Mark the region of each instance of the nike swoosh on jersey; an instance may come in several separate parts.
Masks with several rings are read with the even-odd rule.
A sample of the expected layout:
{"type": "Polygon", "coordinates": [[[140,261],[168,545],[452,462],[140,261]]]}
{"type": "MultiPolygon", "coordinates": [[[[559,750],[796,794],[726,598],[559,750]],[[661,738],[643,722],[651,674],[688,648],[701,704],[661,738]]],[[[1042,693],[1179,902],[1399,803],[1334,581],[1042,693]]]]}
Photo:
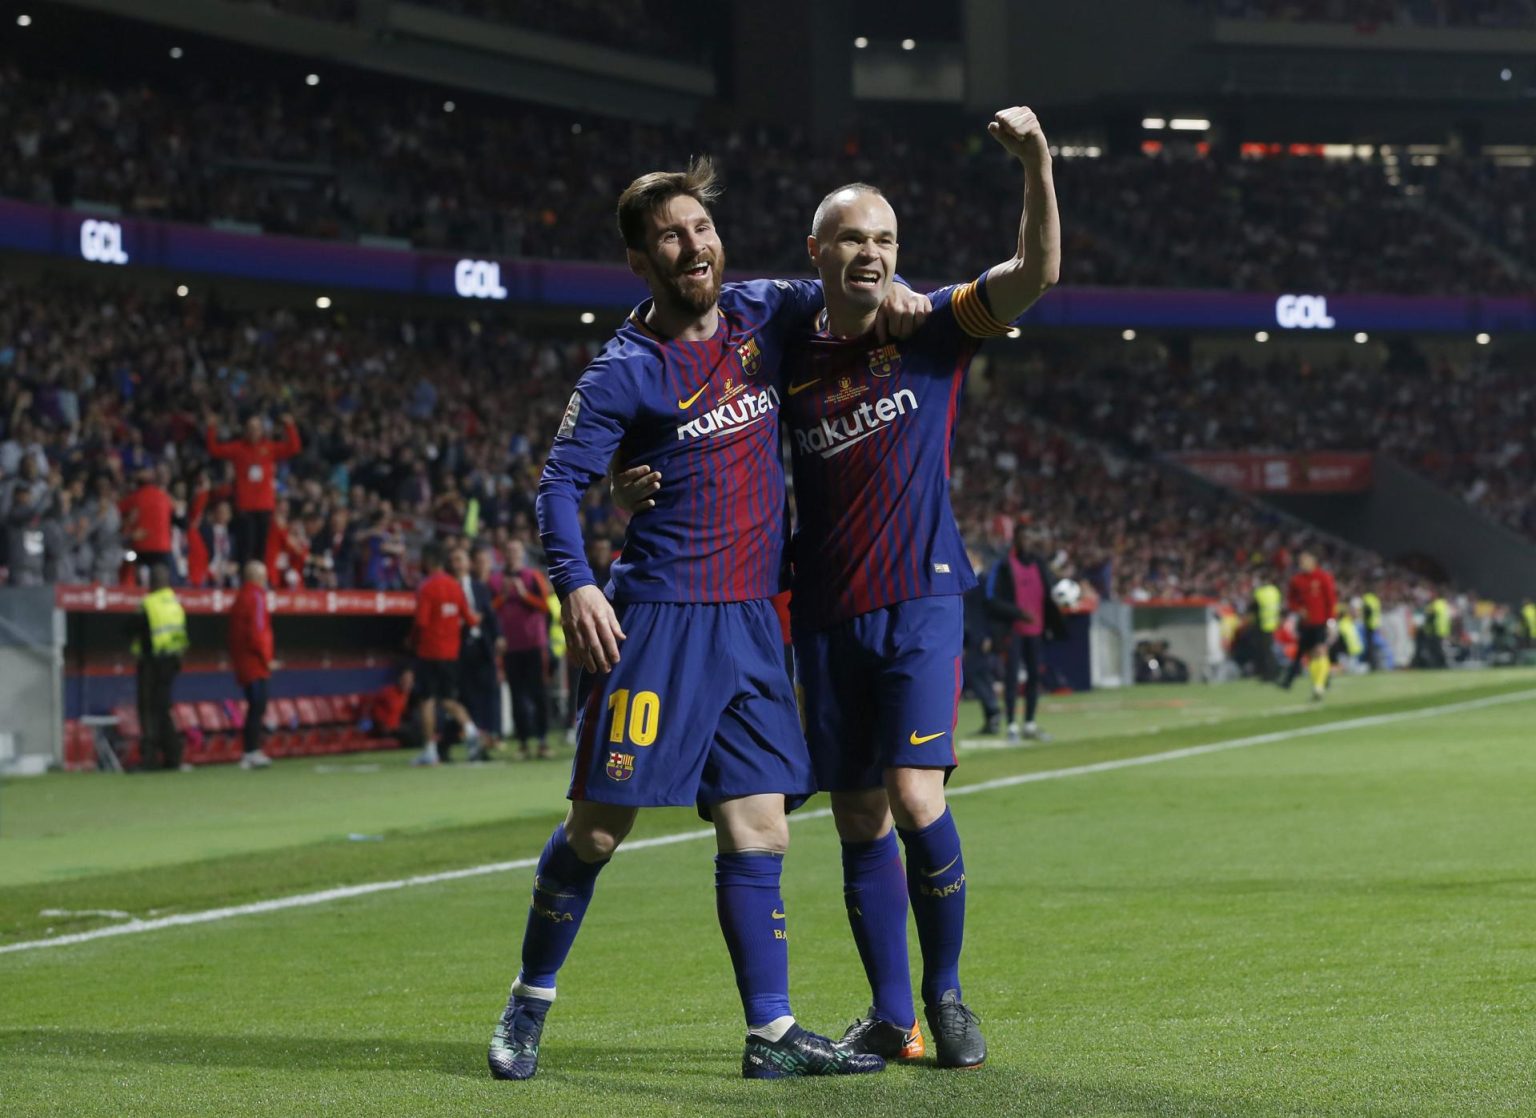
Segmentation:
{"type": "Polygon", "coordinates": [[[941,732],[919,737],[914,730],[910,735],[909,740],[910,744],[915,746],[920,745],[933,740],[944,735],[948,731],[939,731],[941,732]]]}
{"type": "Polygon", "coordinates": [[[802,383],[788,386],[787,395],[792,396],[811,387],[820,382],[820,377],[802,383]]]}
{"type": "Polygon", "coordinates": [[[960,859],[960,855],[957,855],[950,863],[939,869],[932,871],[924,871],[924,875],[931,878],[936,877],[944,873],[953,867],[960,859]]]}
{"type": "Polygon", "coordinates": [[[686,400],[678,400],[678,406],[680,410],[686,410],[692,406],[699,398],[708,386],[707,380],[695,393],[686,400]]]}

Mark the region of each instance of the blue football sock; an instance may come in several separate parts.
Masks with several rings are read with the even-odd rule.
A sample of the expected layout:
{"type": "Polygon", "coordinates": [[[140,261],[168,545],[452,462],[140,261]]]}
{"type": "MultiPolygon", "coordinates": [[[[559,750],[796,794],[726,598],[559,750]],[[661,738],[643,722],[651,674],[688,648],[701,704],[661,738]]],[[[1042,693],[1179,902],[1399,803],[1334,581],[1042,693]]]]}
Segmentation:
{"type": "Polygon", "coordinates": [[[844,895],[850,926],[871,987],[874,1016],[906,1029],[916,1021],[911,989],[907,936],[908,887],[894,830],[871,842],[843,843],[844,895]]]}
{"type": "Polygon", "coordinates": [[[539,858],[523,942],[520,978],[526,986],[553,989],[556,985],[556,975],[569,953],[591,899],[598,874],[608,862],[590,863],[582,861],[571,847],[562,824],[557,826],[539,858]]]}
{"type": "Polygon", "coordinates": [[[925,1005],[936,1004],[945,991],[960,988],[959,963],[964,931],[966,880],[959,836],[949,809],[942,816],[921,830],[900,832],[907,854],[908,890],[917,929],[923,964],[921,991],[925,1005]]]}
{"type": "Polygon", "coordinates": [[[717,913],[732,962],[748,1028],[761,1027],[783,1016],[790,1016],[787,933],[780,885],[783,855],[763,852],[722,853],[716,856],[717,913]]]}

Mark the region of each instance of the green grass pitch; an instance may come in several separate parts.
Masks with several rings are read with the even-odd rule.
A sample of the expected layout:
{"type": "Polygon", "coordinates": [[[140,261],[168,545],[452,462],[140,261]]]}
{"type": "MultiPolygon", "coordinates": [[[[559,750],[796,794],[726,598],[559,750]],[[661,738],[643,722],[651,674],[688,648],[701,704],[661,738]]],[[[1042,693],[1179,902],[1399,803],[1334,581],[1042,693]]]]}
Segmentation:
{"type": "MultiPolygon", "coordinates": [[[[966,844],[970,910],[963,976],[992,1048],[986,1068],[961,1074],[908,1066],[856,1080],[744,1083],[737,1077],[743,1024],[713,909],[710,841],[698,838],[623,853],[605,873],[548,1025],[539,1077],[521,1085],[490,1080],[483,1049],[514,972],[531,871],[517,869],[140,934],[0,953],[0,1116],[377,1115],[874,1115],[1463,1116],[1536,1114],[1536,672],[1485,671],[1343,679],[1320,706],[1256,685],[1139,689],[1048,700],[1041,719],[1058,741],[1021,749],[972,738],[953,782],[955,812],[966,844]]],[[[0,785],[0,950],[57,936],[158,917],[535,856],[563,807],[564,763],[411,770],[399,754],[151,776],[52,775],[0,785]]],[[[869,998],[842,913],[838,847],[828,818],[795,822],[786,878],[795,1012],[808,1026],[837,1033],[869,998]]],[[[643,820],[636,838],[700,831],[690,812],[659,812],[643,820]]],[[[962,741],[981,719],[967,707],[958,728],[962,741]]]]}

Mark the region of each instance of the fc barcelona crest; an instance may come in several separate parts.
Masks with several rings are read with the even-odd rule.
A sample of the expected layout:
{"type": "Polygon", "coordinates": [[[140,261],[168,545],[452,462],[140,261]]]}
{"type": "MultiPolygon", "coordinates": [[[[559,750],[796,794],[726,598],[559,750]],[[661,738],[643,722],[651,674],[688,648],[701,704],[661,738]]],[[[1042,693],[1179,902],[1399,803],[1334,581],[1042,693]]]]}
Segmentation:
{"type": "Polygon", "coordinates": [[[613,751],[609,753],[606,769],[607,776],[614,781],[624,781],[630,779],[634,772],[634,755],[620,752],[613,751]]]}
{"type": "Polygon", "coordinates": [[[761,363],[761,351],[755,337],[751,337],[737,348],[743,375],[747,377],[755,376],[759,372],[761,363]]]}
{"type": "Polygon", "coordinates": [[[900,358],[898,347],[893,344],[887,344],[876,349],[870,355],[868,365],[869,370],[872,375],[880,377],[889,377],[899,364],[900,358]]]}

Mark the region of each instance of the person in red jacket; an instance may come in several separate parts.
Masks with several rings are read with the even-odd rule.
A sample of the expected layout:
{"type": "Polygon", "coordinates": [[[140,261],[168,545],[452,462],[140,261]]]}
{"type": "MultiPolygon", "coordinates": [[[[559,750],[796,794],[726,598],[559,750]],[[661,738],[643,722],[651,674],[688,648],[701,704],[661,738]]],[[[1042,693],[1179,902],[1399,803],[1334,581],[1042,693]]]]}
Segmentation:
{"type": "Polygon", "coordinates": [[[1283,686],[1289,690],[1300,672],[1303,661],[1307,659],[1314,700],[1321,700],[1328,683],[1330,672],[1328,649],[1334,634],[1338,602],[1336,585],[1332,574],[1320,568],[1314,555],[1304,551],[1298,558],[1299,570],[1289,581],[1287,599],[1288,608],[1296,615],[1297,639],[1296,650],[1283,686]]]}
{"type": "Polygon", "coordinates": [[[415,765],[435,765],[447,757],[448,743],[439,744],[436,720],[440,707],[462,725],[465,741],[473,747],[480,734],[466,708],[458,700],[458,667],[462,626],[479,626],[480,619],[467,602],[462,585],[443,570],[444,558],[441,544],[429,541],[422,550],[422,568],[426,576],[417,589],[417,602],[410,642],[417,658],[415,670],[420,697],[421,726],[425,745],[415,765]]]}
{"type": "Polygon", "coordinates": [[[267,572],[264,564],[253,560],[243,567],[243,584],[229,616],[229,651],[237,681],[244,691],[247,707],[243,729],[243,756],[240,764],[242,769],[269,768],[271,761],[261,748],[274,648],[273,632],[267,597],[267,572]]]}
{"type": "Polygon", "coordinates": [[[363,710],[359,728],[366,733],[370,732],[395,738],[403,745],[411,744],[416,740],[406,723],[406,717],[415,683],[414,673],[410,667],[404,667],[396,680],[388,684],[369,697],[363,710]]]}
{"type": "Polygon", "coordinates": [[[173,503],[170,494],[156,482],[152,471],[145,469],[140,472],[136,490],[125,499],[121,508],[124,538],[127,549],[135,554],[134,561],[141,572],[147,572],[156,566],[172,567],[172,527],[173,503]]]}
{"type": "Polygon", "coordinates": [[[298,454],[302,448],[299,434],[291,415],[283,414],[284,437],[279,441],[264,438],[264,424],[261,416],[253,414],[246,419],[243,439],[220,442],[217,437],[217,417],[210,412],[206,427],[206,450],[211,457],[232,462],[235,470],[236,562],[242,566],[250,560],[262,561],[266,557],[268,535],[275,503],[275,471],[277,462],[298,454]]]}

